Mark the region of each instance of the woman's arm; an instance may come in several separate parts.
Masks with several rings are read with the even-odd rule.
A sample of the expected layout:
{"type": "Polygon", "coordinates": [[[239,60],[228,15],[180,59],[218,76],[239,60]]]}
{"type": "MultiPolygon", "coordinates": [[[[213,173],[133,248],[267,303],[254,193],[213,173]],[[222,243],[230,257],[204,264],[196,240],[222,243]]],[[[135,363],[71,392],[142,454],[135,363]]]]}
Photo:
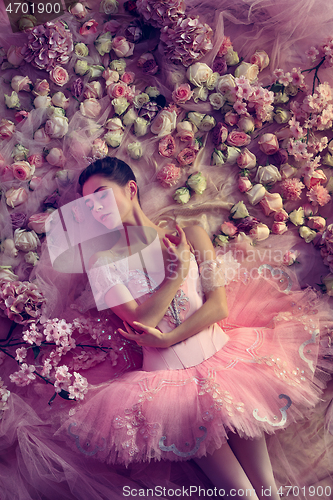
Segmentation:
{"type": "MultiPolygon", "coordinates": [[[[142,346],[161,347],[165,348],[187,339],[222,319],[228,316],[227,301],[224,287],[220,287],[206,293],[206,301],[200,308],[173,330],[164,334],[157,329],[144,324],[134,324],[135,329],[143,329],[144,334],[138,334],[128,331],[119,330],[125,337],[135,341],[142,346]]],[[[207,260],[214,260],[216,257],[214,248],[206,232],[199,225],[184,229],[186,234],[195,251],[196,257],[199,264],[207,260]]]]}
{"type": "Polygon", "coordinates": [[[139,305],[134,299],[126,286],[119,284],[111,288],[105,295],[105,302],[117,316],[132,326],[135,321],[142,323],[148,326],[154,327],[161,321],[188,271],[190,258],[190,251],[184,231],[177,225],[180,238],[176,238],[168,235],[163,241],[168,250],[173,262],[177,264],[175,269],[171,276],[166,276],[159,289],[154,292],[146,301],[139,305]],[[114,306],[114,294],[117,294],[117,298],[120,305],[114,306]]]}

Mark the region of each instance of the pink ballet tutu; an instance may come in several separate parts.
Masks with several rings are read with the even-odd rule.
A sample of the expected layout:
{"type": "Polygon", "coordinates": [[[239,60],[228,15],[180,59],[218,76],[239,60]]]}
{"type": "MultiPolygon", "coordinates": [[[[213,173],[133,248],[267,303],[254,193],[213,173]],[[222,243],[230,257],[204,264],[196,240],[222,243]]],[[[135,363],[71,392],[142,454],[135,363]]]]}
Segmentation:
{"type": "Polygon", "coordinates": [[[270,266],[260,271],[267,271],[267,277],[261,274],[250,280],[246,274],[227,285],[229,317],[219,324],[230,338],[224,347],[203,362],[189,368],[151,371],[137,370],[124,374],[121,378],[90,388],[85,401],[71,408],[70,415],[56,432],[56,436],[64,439],[74,449],[83,454],[108,463],[128,463],[164,459],[174,461],[182,461],[212,453],[227,441],[229,431],[246,438],[258,438],[265,432],[271,434],[302,418],[318,401],[325,383],[329,366],[320,354],[320,338],[330,326],[328,308],[312,289],[285,292],[291,285],[290,277],[284,274],[277,279],[271,276],[270,266]]]}

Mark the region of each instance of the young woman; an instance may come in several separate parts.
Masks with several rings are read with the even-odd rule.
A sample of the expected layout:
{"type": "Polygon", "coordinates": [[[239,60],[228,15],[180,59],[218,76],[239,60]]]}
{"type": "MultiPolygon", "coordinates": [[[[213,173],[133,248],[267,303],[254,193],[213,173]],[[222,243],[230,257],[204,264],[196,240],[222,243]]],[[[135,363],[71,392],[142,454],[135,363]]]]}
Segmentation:
{"type": "Polygon", "coordinates": [[[105,303],[125,324],[119,331],[125,338],[135,341],[143,350],[143,369],[124,374],[118,379],[90,388],[85,400],[57,432],[71,441],[73,448],[105,462],[126,464],[160,459],[178,461],[194,459],[216,487],[237,498],[243,498],[246,490],[252,491],[246,495],[257,499],[279,499],[265,442],[264,432],[273,433],[300,417],[302,413],[317,402],[320,391],[314,380],[314,371],[320,322],[320,310],[311,291],[284,293],[277,284],[259,273],[251,280],[236,279],[237,263],[231,261],[236,277],[228,286],[227,300],[224,275],[228,268],[221,257],[217,258],[211,242],[205,231],[199,226],[177,228],[177,236],[149,221],[141,208],[136,180],[131,168],[122,161],[109,157],[95,162],[82,172],[79,180],[85,203],[94,219],[115,234],[113,246],[90,256],[88,274],[96,297],[102,297],[105,303]],[[159,243],[144,260],[140,258],[153,240],[159,243]],[[159,264],[154,266],[155,259],[164,266],[163,279],[157,279],[159,264]],[[307,314],[301,307],[307,301],[307,314]]]}

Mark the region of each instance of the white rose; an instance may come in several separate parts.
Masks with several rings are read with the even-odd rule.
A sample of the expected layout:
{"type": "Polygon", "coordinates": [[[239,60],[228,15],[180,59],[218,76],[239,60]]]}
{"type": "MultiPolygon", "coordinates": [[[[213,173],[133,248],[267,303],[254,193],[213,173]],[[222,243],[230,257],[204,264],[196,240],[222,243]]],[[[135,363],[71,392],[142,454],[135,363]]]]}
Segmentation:
{"type": "Polygon", "coordinates": [[[29,77],[27,76],[16,75],[12,78],[11,83],[11,85],[12,89],[16,92],[22,91],[26,91],[28,92],[30,91],[32,87],[32,83],[29,77]]]}
{"type": "Polygon", "coordinates": [[[190,199],[190,194],[189,190],[185,187],[181,187],[176,190],[173,196],[173,199],[178,203],[182,204],[186,204],[190,199]]]}
{"type": "Polygon", "coordinates": [[[249,216],[249,213],[243,201],[240,201],[232,207],[230,211],[231,216],[235,219],[244,218],[249,216]]]}
{"type": "Polygon", "coordinates": [[[289,220],[296,226],[302,226],[300,225],[304,224],[304,211],[303,207],[300,207],[296,210],[292,211],[289,215],[289,220]]]}
{"type": "Polygon", "coordinates": [[[237,159],[241,153],[241,151],[239,148],[235,147],[227,146],[227,151],[226,162],[231,165],[235,164],[237,160],[237,159]]]}
{"type": "Polygon", "coordinates": [[[220,74],[217,72],[215,72],[211,74],[207,80],[206,85],[206,87],[210,90],[214,90],[220,77],[220,74]]]}
{"type": "Polygon", "coordinates": [[[75,44],[74,50],[76,55],[80,57],[85,57],[89,55],[89,51],[88,47],[83,43],[82,42],[75,44]]]}
{"type": "Polygon", "coordinates": [[[253,83],[257,80],[258,72],[259,74],[259,69],[257,65],[255,64],[248,63],[243,61],[236,69],[235,72],[235,77],[238,78],[242,76],[246,78],[251,82],[249,83],[253,83]]]}
{"type": "Polygon", "coordinates": [[[115,131],[111,131],[106,134],[105,133],[104,139],[107,144],[112,147],[115,148],[119,146],[121,144],[124,133],[123,131],[119,130],[115,131]]]}
{"type": "Polygon", "coordinates": [[[34,100],[33,104],[36,109],[42,108],[46,108],[50,106],[51,106],[52,102],[50,97],[48,96],[37,96],[34,100]]]}
{"type": "Polygon", "coordinates": [[[206,101],[208,97],[208,89],[205,87],[201,86],[194,89],[193,94],[193,99],[196,104],[200,99],[202,101],[206,101]]]}
{"type": "Polygon", "coordinates": [[[0,246],[1,252],[5,253],[3,254],[9,257],[14,257],[14,258],[18,255],[18,251],[16,247],[15,248],[15,243],[13,239],[9,238],[8,238],[3,241],[2,241],[0,246]]]}
{"type": "Polygon", "coordinates": [[[130,143],[129,143],[127,147],[127,151],[130,157],[135,160],[140,159],[142,156],[142,146],[140,142],[138,141],[130,143]]]}
{"type": "Polygon", "coordinates": [[[190,175],[187,180],[187,186],[191,189],[197,194],[202,194],[205,190],[207,186],[207,181],[205,177],[203,176],[201,172],[198,172],[198,173],[190,175]]]}
{"type": "Polygon", "coordinates": [[[253,132],[255,128],[255,124],[254,119],[252,116],[242,116],[239,120],[237,124],[239,129],[245,132],[246,133],[251,133],[253,132]]]}
{"type": "Polygon", "coordinates": [[[86,84],[83,95],[86,99],[93,98],[99,99],[102,97],[103,93],[102,84],[98,81],[94,81],[86,84]]]}
{"type": "Polygon", "coordinates": [[[47,134],[44,127],[42,127],[36,131],[35,132],[33,137],[34,139],[35,140],[44,144],[46,144],[50,142],[51,140],[50,136],[47,134]]]}
{"type": "Polygon", "coordinates": [[[35,266],[39,260],[39,257],[37,253],[32,251],[29,251],[29,252],[25,254],[24,258],[26,262],[27,263],[32,265],[35,266]]]}
{"type": "Polygon", "coordinates": [[[123,118],[123,124],[126,126],[131,126],[135,121],[138,117],[138,115],[134,108],[130,108],[126,113],[123,118]]]}
{"type": "Polygon", "coordinates": [[[91,65],[89,68],[89,75],[90,79],[98,78],[102,76],[105,69],[104,66],[98,65],[91,65]]]}
{"type": "Polygon", "coordinates": [[[220,150],[214,149],[214,151],[212,155],[212,165],[215,165],[220,166],[226,163],[226,158],[220,150]]]}
{"type": "Polygon", "coordinates": [[[68,121],[67,117],[61,116],[63,117],[57,116],[56,116],[51,119],[46,121],[45,126],[45,132],[53,139],[58,139],[62,138],[67,134],[68,130],[68,121]]]}
{"type": "Polygon", "coordinates": [[[17,92],[13,91],[9,97],[6,93],[4,96],[6,105],[9,109],[20,108],[20,101],[17,92]]]}
{"type": "Polygon", "coordinates": [[[117,98],[112,100],[111,102],[114,108],[115,113],[119,115],[123,114],[125,112],[129,105],[130,104],[125,97],[120,97],[122,98],[117,98]]]}
{"type": "Polygon", "coordinates": [[[279,171],[276,166],[272,165],[268,165],[266,166],[258,166],[257,173],[255,179],[255,181],[263,184],[269,184],[274,183],[281,180],[281,176],[279,171]]]}
{"type": "Polygon", "coordinates": [[[216,122],[215,118],[209,115],[205,115],[201,122],[200,123],[198,128],[201,131],[207,132],[211,130],[215,127],[216,123],[216,122]]]}
{"type": "Polygon", "coordinates": [[[105,125],[106,128],[111,131],[122,130],[123,130],[123,124],[120,118],[115,117],[108,120],[105,125]]]}
{"type": "Polygon", "coordinates": [[[289,121],[291,118],[291,112],[285,109],[281,108],[276,108],[275,111],[274,116],[274,120],[279,124],[283,124],[289,122],[289,121]]]}
{"type": "Polygon", "coordinates": [[[239,57],[237,52],[232,49],[234,48],[230,47],[228,50],[227,54],[225,56],[225,60],[228,66],[232,66],[238,64],[239,62],[239,57]]]}
{"type": "Polygon", "coordinates": [[[286,164],[281,165],[280,170],[281,175],[282,179],[286,179],[293,176],[296,172],[298,170],[294,167],[286,163],[286,164]]]}
{"type": "Polygon", "coordinates": [[[17,248],[22,251],[27,252],[32,251],[37,249],[38,245],[40,245],[40,241],[35,231],[27,231],[23,229],[16,229],[14,233],[14,239],[16,248],[17,248]]]}
{"type": "Polygon", "coordinates": [[[305,241],[307,243],[311,242],[316,236],[317,232],[313,230],[306,226],[301,226],[299,229],[299,233],[300,235],[305,241]]]}
{"type": "Polygon", "coordinates": [[[103,13],[103,12],[108,15],[112,14],[116,14],[118,11],[118,5],[119,5],[117,0],[102,0],[100,4],[100,12],[103,13]]]}
{"type": "Polygon", "coordinates": [[[163,137],[167,135],[172,133],[176,126],[177,115],[175,111],[170,112],[166,110],[162,110],[155,118],[152,123],[150,128],[151,132],[159,137],[163,137]]]}
{"type": "Polygon", "coordinates": [[[276,105],[280,104],[284,104],[288,102],[289,100],[289,96],[284,92],[279,92],[274,95],[274,104],[276,105]]]}
{"type": "Polygon", "coordinates": [[[53,106],[50,106],[47,110],[47,116],[50,120],[51,119],[55,117],[63,117],[65,116],[65,112],[62,108],[53,106]]]}
{"type": "Polygon", "coordinates": [[[187,116],[188,120],[198,128],[199,128],[200,124],[203,119],[205,115],[201,113],[197,112],[189,112],[187,116]]]}
{"type": "Polygon", "coordinates": [[[213,93],[209,95],[209,100],[213,109],[218,110],[224,105],[226,99],[225,98],[221,93],[213,93]]]}
{"type": "Polygon", "coordinates": [[[147,133],[148,129],[149,122],[145,119],[141,117],[139,117],[135,120],[134,125],[134,132],[137,137],[139,137],[143,136],[147,133]]]}
{"type": "Polygon", "coordinates": [[[86,60],[77,60],[75,64],[74,69],[75,73],[82,76],[86,74],[89,70],[89,66],[86,60]]]}
{"type": "Polygon", "coordinates": [[[259,184],[256,184],[248,191],[246,193],[248,197],[249,202],[253,205],[255,205],[261,201],[264,197],[266,193],[266,189],[265,188],[262,184],[258,183],[259,184]]]}
{"type": "Polygon", "coordinates": [[[133,100],[133,102],[134,106],[138,109],[142,107],[142,106],[150,101],[150,99],[149,95],[145,93],[141,93],[141,94],[136,95],[133,100]]]}
{"type": "Polygon", "coordinates": [[[126,60],[122,58],[121,59],[113,60],[111,62],[109,66],[110,68],[111,69],[116,71],[121,75],[125,72],[126,66],[126,60]]]}
{"type": "Polygon", "coordinates": [[[59,107],[65,109],[69,106],[69,102],[70,102],[69,98],[66,98],[64,94],[62,92],[58,92],[54,94],[52,98],[52,104],[57,107],[59,107]]]}
{"type": "Polygon", "coordinates": [[[157,87],[150,86],[145,89],[145,93],[149,95],[150,98],[156,98],[160,93],[157,87]]]}
{"type": "Polygon", "coordinates": [[[104,56],[105,54],[110,52],[112,48],[112,39],[110,31],[102,34],[96,39],[95,44],[96,49],[101,56],[104,56]]]}
{"type": "Polygon", "coordinates": [[[12,267],[10,266],[0,266],[0,282],[1,284],[5,282],[16,281],[20,278],[12,272],[12,267]]]}
{"type": "Polygon", "coordinates": [[[216,88],[220,93],[224,94],[229,91],[236,87],[236,84],[235,79],[232,75],[228,74],[221,76],[217,83],[217,87],[216,88]]]}
{"type": "Polygon", "coordinates": [[[213,72],[211,68],[207,65],[204,63],[197,62],[189,67],[187,70],[186,75],[188,79],[192,84],[197,86],[199,87],[206,83],[209,78],[212,74],[213,72]]]}

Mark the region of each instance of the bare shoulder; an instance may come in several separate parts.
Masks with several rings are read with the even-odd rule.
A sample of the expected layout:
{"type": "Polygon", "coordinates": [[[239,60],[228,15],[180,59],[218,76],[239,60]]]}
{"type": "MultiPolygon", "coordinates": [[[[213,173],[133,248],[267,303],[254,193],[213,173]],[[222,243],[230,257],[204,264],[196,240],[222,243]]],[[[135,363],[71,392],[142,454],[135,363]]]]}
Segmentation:
{"type": "Polygon", "coordinates": [[[207,260],[211,260],[216,258],[215,251],[213,245],[209,236],[205,230],[201,226],[197,225],[183,227],[186,237],[193,248],[195,253],[196,259],[199,264],[207,260]]]}
{"type": "Polygon", "coordinates": [[[97,252],[90,257],[88,265],[88,269],[91,269],[98,260],[99,259],[102,257],[106,257],[107,253],[107,251],[101,251],[97,252]]]}

